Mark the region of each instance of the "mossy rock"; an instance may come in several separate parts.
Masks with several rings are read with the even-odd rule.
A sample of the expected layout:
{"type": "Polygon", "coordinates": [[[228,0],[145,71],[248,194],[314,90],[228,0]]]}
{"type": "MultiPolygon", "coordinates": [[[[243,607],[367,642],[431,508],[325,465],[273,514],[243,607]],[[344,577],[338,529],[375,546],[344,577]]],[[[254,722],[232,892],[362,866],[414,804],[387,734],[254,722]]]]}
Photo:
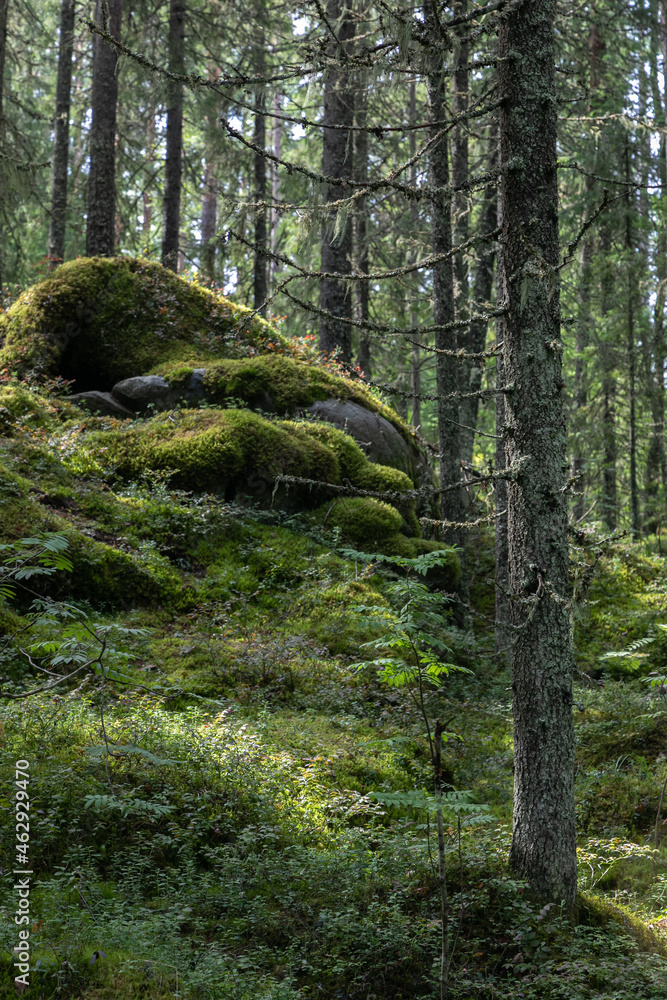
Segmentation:
{"type": "Polygon", "coordinates": [[[293,483],[281,490],[281,505],[299,508],[315,506],[331,493],[326,484],[335,486],[347,482],[364,490],[371,486],[379,491],[390,491],[400,500],[400,494],[412,488],[412,481],[400,471],[370,464],[357,444],[346,435],[329,426],[303,421],[271,421],[249,410],[182,410],[177,418],[159,415],[150,420],[114,430],[90,433],[87,437],[89,458],[123,479],[135,479],[148,469],[170,471],[174,486],[190,490],[219,492],[230,499],[240,494],[270,502],[276,478],[282,475],[312,480],[314,485],[293,483]]]}
{"type": "Polygon", "coordinates": [[[328,503],[320,508],[319,514],[326,526],[339,529],[343,540],[352,544],[364,552],[411,558],[434,551],[444,551],[448,553],[446,563],[429,571],[426,578],[429,584],[448,591],[455,591],[460,581],[460,561],[455,551],[440,543],[416,537],[407,537],[405,520],[400,511],[387,503],[368,497],[341,498],[332,505],[328,503]]]}
{"type": "Polygon", "coordinates": [[[81,258],[63,265],[51,276],[24,292],[0,319],[0,367],[23,372],[34,368],[47,375],[74,379],[77,392],[92,389],[108,391],[117,381],[149,371],[159,364],[189,361],[194,357],[232,357],[271,349],[285,342],[271,326],[245,309],[193,282],[187,281],[155,262],[140,258],[121,257],[117,258],[81,258]]]}
{"type": "Polygon", "coordinates": [[[392,408],[377,398],[358,380],[335,374],[322,366],[279,354],[266,354],[250,358],[215,360],[201,358],[191,364],[159,363],[150,373],[163,376],[172,387],[186,389],[196,368],[206,368],[202,387],[205,398],[211,402],[225,405],[230,400],[240,400],[250,406],[287,416],[316,402],[331,399],[351,401],[387,419],[408,443],[416,446],[414,432],[392,408]]]}

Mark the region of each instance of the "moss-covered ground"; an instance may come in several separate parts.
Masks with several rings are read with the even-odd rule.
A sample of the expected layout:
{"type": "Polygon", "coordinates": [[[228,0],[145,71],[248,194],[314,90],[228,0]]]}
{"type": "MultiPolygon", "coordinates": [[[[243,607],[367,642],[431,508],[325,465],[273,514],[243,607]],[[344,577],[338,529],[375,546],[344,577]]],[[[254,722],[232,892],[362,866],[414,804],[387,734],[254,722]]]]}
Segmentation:
{"type": "MultiPolygon", "coordinates": [[[[381,684],[373,667],[361,666],[373,628],[354,606],[390,604],[391,571],[341,551],[341,543],[362,547],[365,525],[372,524],[378,546],[393,533],[410,542],[410,512],[371,499],[299,510],[230,500],[208,483],[193,491],[164,465],[145,463],[125,472],[96,452],[129,425],[90,417],[42,389],[9,380],[1,390],[0,517],[3,543],[46,530],[66,536],[74,570],[30,579],[30,589],[68,603],[120,650],[103,687],[94,671],[46,695],[0,701],[0,997],[14,996],[10,953],[16,943],[13,785],[16,759],[30,761],[30,855],[35,871],[31,901],[31,998],[261,1000],[430,998],[437,995],[439,916],[431,815],[409,794],[432,788],[423,720],[408,691],[381,684]]],[[[620,1000],[667,997],[667,841],[661,841],[667,798],[657,812],[667,768],[663,625],[667,620],[667,564],[656,541],[638,544],[598,542],[594,531],[577,538],[571,565],[575,600],[577,775],[581,892],[576,916],[534,900],[507,867],[512,791],[512,736],[507,671],[493,657],[493,639],[483,616],[456,627],[444,606],[440,633],[453,661],[468,668],[427,691],[428,714],[447,721],[446,779],[485,806],[459,831],[453,814],[446,829],[452,929],[451,997],[487,1000],[620,1000]]],[[[31,596],[18,590],[0,617],[0,690],[18,696],[37,680],[20,647],[52,637],[53,627],[39,622],[26,634],[31,596]]],[[[479,616],[491,614],[492,543],[482,532],[472,542],[471,600],[479,616]]],[[[132,424],[137,439],[166,418],[132,424]]],[[[339,463],[356,455],[336,438],[339,463]]],[[[204,410],[197,418],[210,421],[226,411],[204,410]]]]}

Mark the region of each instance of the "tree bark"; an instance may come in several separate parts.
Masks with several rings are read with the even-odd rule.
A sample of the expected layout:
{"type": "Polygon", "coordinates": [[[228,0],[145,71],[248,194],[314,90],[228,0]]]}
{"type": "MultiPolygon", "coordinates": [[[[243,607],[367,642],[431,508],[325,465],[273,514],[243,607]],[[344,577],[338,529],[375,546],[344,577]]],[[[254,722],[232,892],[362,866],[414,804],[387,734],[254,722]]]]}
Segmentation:
{"type": "MultiPolygon", "coordinates": [[[[479,250],[480,255],[478,259],[474,285],[473,298],[478,307],[484,308],[484,304],[490,300],[493,289],[494,264],[496,256],[495,244],[482,244],[479,250]]],[[[472,396],[463,400],[459,410],[461,417],[461,452],[464,463],[472,463],[475,433],[479,410],[479,396],[472,396]]],[[[498,189],[495,183],[485,189],[480,222],[480,233],[492,232],[498,226],[498,189]]],[[[470,352],[479,353],[485,350],[488,320],[471,320],[469,325],[468,348],[470,352]]],[[[468,363],[465,368],[469,393],[477,393],[481,389],[482,381],[483,367],[476,363],[468,363]]],[[[489,169],[495,169],[497,162],[497,150],[493,148],[489,161],[489,169]]]]}
{"type": "MultiPolygon", "coordinates": [[[[115,236],[115,154],[118,78],[116,74],[117,52],[98,36],[94,34],[93,43],[92,121],[89,141],[90,167],[88,182],[88,213],[86,235],[86,255],[90,257],[97,256],[112,256],[114,252],[115,236]]],[[[108,0],[109,19],[108,30],[113,37],[121,41],[122,0],[108,0]]],[[[103,24],[103,9],[108,6],[102,0],[98,0],[95,18],[98,24],[103,24]]]]}
{"type": "Polygon", "coordinates": [[[567,601],[568,559],[566,490],[566,435],[562,390],[559,288],[557,266],[559,262],[556,135],[557,113],[554,55],[555,0],[533,0],[510,12],[500,25],[498,68],[502,103],[500,117],[502,163],[513,167],[503,175],[503,250],[507,307],[503,359],[507,386],[505,442],[507,458],[518,469],[508,484],[508,536],[512,626],[516,626],[512,651],[515,783],[511,866],[539,896],[573,906],[576,892],[576,855],[573,757],[572,675],[573,669],[567,601]]]}
{"type": "MultiPolygon", "coordinates": [[[[362,130],[355,132],[354,155],[354,175],[356,180],[364,185],[368,181],[369,134],[365,129],[367,118],[367,87],[365,79],[358,80],[358,98],[355,110],[356,124],[362,130]]],[[[354,221],[354,255],[356,268],[363,273],[369,272],[368,223],[368,212],[367,197],[363,196],[357,200],[354,221]]],[[[369,320],[369,285],[367,281],[355,282],[353,290],[355,319],[363,323],[369,320]]],[[[358,366],[368,378],[372,375],[371,356],[371,341],[368,330],[361,327],[359,337],[358,366]]]]}
{"type": "MultiPolygon", "coordinates": [[[[616,414],[616,377],[613,347],[607,338],[601,342],[601,358],[603,378],[602,390],[603,394],[603,459],[602,514],[607,528],[610,532],[615,530],[617,525],[617,467],[616,414]]],[[[603,220],[600,227],[600,246],[603,259],[601,281],[601,302],[600,309],[604,336],[605,318],[608,313],[613,295],[613,276],[610,259],[611,245],[611,236],[607,222],[603,220]]]]}
{"type": "MultiPolygon", "coordinates": [[[[460,368],[456,358],[438,352],[436,356],[436,381],[437,385],[440,469],[440,484],[445,488],[461,481],[461,459],[459,415],[460,368]]],[[[455,329],[451,327],[455,319],[453,265],[451,256],[436,262],[433,271],[433,301],[434,323],[438,328],[435,334],[435,347],[441,351],[452,351],[457,345],[455,329]]],[[[443,121],[446,117],[444,66],[442,44],[431,0],[427,0],[424,6],[424,18],[431,42],[428,58],[427,88],[430,116],[433,121],[443,121]]],[[[431,208],[432,252],[437,255],[448,255],[452,248],[451,198],[447,194],[437,193],[433,195],[431,208]]],[[[440,127],[434,126],[431,130],[432,138],[442,132],[437,143],[432,146],[429,157],[430,182],[434,189],[446,189],[449,185],[449,156],[447,135],[440,127]]],[[[443,520],[460,523],[464,520],[463,488],[457,488],[441,493],[441,515],[443,520]]],[[[461,529],[450,527],[443,530],[442,537],[446,543],[460,545],[463,554],[464,537],[461,529]]]]}
{"type": "MultiPolygon", "coordinates": [[[[254,192],[253,197],[256,204],[262,206],[255,209],[255,230],[254,234],[255,248],[253,278],[253,306],[262,316],[266,316],[267,280],[267,211],[265,205],[267,197],[266,157],[260,153],[254,153],[254,192]]],[[[254,144],[264,151],[266,143],[266,100],[264,86],[260,85],[256,90],[254,116],[254,144]]],[[[266,59],[264,29],[262,25],[258,25],[256,29],[257,38],[255,50],[255,58],[256,76],[263,78],[266,74],[266,59]]]]}
{"type": "MultiPolygon", "coordinates": [[[[326,11],[328,23],[337,30],[337,36],[328,43],[327,52],[331,62],[325,74],[324,99],[322,172],[324,176],[345,182],[353,177],[353,144],[350,130],[354,123],[354,95],[352,87],[352,75],[347,63],[347,58],[354,35],[354,23],[351,10],[346,0],[327,0],[326,11]]],[[[326,354],[337,350],[341,361],[348,364],[352,358],[351,326],[344,321],[351,318],[351,297],[345,281],[335,277],[323,277],[320,282],[320,308],[333,315],[320,317],[319,347],[326,354]]],[[[345,217],[346,212],[339,212],[327,218],[322,228],[321,269],[324,273],[345,275],[351,273],[352,241],[352,229],[345,217]]],[[[344,184],[327,184],[325,196],[326,206],[345,197],[350,193],[344,184]]]]}
{"type": "MultiPolygon", "coordinates": [[[[7,28],[8,20],[9,0],[0,0],[0,148],[5,148],[5,140],[6,132],[4,118],[4,73],[6,58],[7,28]]],[[[3,207],[0,203],[0,289],[5,272],[5,245],[3,220],[3,207]]],[[[0,171],[0,190],[4,185],[2,175],[0,171]]]]}
{"type": "MultiPolygon", "coordinates": [[[[464,187],[468,180],[469,160],[469,148],[467,127],[466,123],[460,123],[452,131],[452,183],[455,190],[453,198],[453,236],[455,245],[461,245],[469,238],[469,196],[464,187]]],[[[452,103],[452,112],[455,117],[465,112],[468,107],[468,44],[461,41],[456,69],[453,76],[452,103]]],[[[456,317],[460,321],[468,315],[468,267],[465,255],[459,252],[454,259],[454,298],[456,317]]],[[[454,16],[466,15],[468,7],[468,0],[457,0],[453,7],[454,16]]],[[[469,29],[464,24],[460,30],[464,36],[469,29]]],[[[461,339],[465,342],[465,335],[461,334],[461,339]]]]}
{"type": "MultiPolygon", "coordinates": [[[[280,200],[280,178],[277,163],[271,163],[271,196],[272,204],[270,216],[269,244],[272,256],[269,262],[268,280],[270,293],[275,285],[278,264],[274,257],[278,250],[279,230],[279,211],[277,207],[280,200]]],[[[272,138],[273,154],[279,161],[282,154],[282,124],[279,116],[281,107],[280,95],[277,90],[273,96],[273,115],[272,138]]]]}
{"type": "MultiPolygon", "coordinates": [[[[507,666],[509,661],[510,641],[508,626],[510,620],[509,591],[507,492],[507,481],[498,479],[495,488],[495,614],[494,651],[497,662],[507,666]]],[[[507,468],[507,458],[505,448],[505,394],[497,391],[495,399],[496,423],[496,442],[495,457],[496,471],[507,468]]],[[[496,294],[498,307],[504,308],[505,282],[503,262],[502,242],[499,241],[496,260],[496,294]]],[[[502,350],[496,358],[496,390],[503,389],[506,384],[502,350]]],[[[498,345],[505,343],[505,317],[501,313],[496,320],[496,340],[498,345]]],[[[502,225],[502,193],[499,186],[496,192],[496,225],[502,225]]]]}
{"type": "MultiPolygon", "coordinates": [[[[639,539],[639,505],[637,475],[636,408],[636,353],[634,311],[634,278],[632,264],[633,241],[631,221],[631,200],[629,187],[626,187],[625,196],[625,246],[627,254],[627,340],[629,395],[630,467],[630,492],[631,532],[634,540],[639,539]]],[[[631,180],[629,141],[626,134],[625,156],[626,180],[628,185],[631,180]]]]}
{"type": "MultiPolygon", "coordinates": [[[[163,212],[164,220],[162,247],[162,264],[176,272],[179,264],[180,211],[181,199],[183,138],[183,88],[181,84],[171,81],[168,86],[168,96],[164,204],[163,212]]],[[[183,75],[185,71],[185,27],[186,7],[185,0],[170,0],[169,31],[169,71],[174,74],[183,75]]]]}
{"type": "Polygon", "coordinates": [[[59,57],[56,90],[55,130],[52,173],[52,191],[48,254],[50,265],[55,266],[64,259],[65,249],[68,174],[69,128],[71,92],[75,0],[62,0],[60,26],[59,57]]]}
{"type": "Polygon", "coordinates": [[[142,228],[142,233],[144,240],[144,251],[150,250],[150,236],[153,212],[152,199],[152,191],[154,178],[153,171],[155,144],[155,109],[150,106],[146,127],[146,165],[148,176],[148,180],[144,187],[142,198],[143,211],[142,228]]]}
{"type": "MultiPolygon", "coordinates": [[[[422,361],[418,338],[411,342],[410,366],[412,401],[411,422],[418,429],[421,425],[421,375],[422,361]]],[[[413,161],[416,155],[417,143],[415,127],[417,123],[416,82],[414,78],[409,83],[409,96],[408,117],[411,130],[409,134],[410,156],[413,161]]],[[[414,274],[409,282],[410,305],[409,312],[409,325],[413,330],[417,325],[416,297],[418,292],[418,275],[414,274]]],[[[416,199],[411,199],[409,207],[412,238],[416,240],[419,224],[419,209],[416,199]]],[[[411,164],[410,171],[410,185],[415,190],[417,185],[417,165],[416,161],[411,164]]],[[[417,253],[415,249],[410,256],[411,261],[415,262],[417,258],[417,253]]]]}

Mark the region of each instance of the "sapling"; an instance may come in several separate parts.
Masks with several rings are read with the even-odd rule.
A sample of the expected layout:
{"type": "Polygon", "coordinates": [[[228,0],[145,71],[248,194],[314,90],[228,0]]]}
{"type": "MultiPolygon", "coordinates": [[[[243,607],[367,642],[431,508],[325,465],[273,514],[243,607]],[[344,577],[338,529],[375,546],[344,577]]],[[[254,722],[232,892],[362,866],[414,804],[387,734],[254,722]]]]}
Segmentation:
{"type": "MultiPolygon", "coordinates": [[[[442,635],[444,621],[443,614],[445,599],[442,594],[430,590],[417,576],[425,577],[429,570],[447,561],[448,552],[444,550],[433,552],[414,558],[369,555],[352,550],[342,550],[345,557],[368,563],[387,563],[403,573],[386,588],[391,604],[357,605],[354,610],[366,624],[374,625],[382,633],[361,646],[382,655],[374,659],[357,664],[360,668],[374,665],[381,680],[392,686],[405,688],[416,703],[425,725],[433,774],[438,842],[438,874],[442,927],[440,966],[440,998],[446,1000],[448,993],[448,976],[451,959],[449,943],[449,899],[447,886],[443,805],[459,813],[464,806],[470,807],[470,801],[456,792],[443,795],[442,759],[441,754],[443,738],[448,736],[440,719],[431,722],[425,701],[425,685],[437,685],[452,672],[471,673],[467,669],[440,658],[452,652],[442,635]]],[[[391,796],[374,796],[385,801],[391,796]]],[[[405,800],[407,793],[400,793],[405,800]]]]}

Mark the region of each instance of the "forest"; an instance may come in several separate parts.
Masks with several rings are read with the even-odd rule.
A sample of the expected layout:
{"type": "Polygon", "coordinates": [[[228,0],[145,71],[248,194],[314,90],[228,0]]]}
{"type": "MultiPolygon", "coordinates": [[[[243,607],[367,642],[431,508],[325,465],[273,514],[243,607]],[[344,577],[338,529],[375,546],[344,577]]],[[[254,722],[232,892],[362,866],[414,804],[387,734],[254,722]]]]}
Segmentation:
{"type": "Polygon", "coordinates": [[[383,0],[252,0],[242,12],[226,0],[0,0],[0,999],[56,1000],[665,1000],[667,993],[667,471],[665,424],[667,265],[667,0],[425,0],[415,5],[383,0]]]}

